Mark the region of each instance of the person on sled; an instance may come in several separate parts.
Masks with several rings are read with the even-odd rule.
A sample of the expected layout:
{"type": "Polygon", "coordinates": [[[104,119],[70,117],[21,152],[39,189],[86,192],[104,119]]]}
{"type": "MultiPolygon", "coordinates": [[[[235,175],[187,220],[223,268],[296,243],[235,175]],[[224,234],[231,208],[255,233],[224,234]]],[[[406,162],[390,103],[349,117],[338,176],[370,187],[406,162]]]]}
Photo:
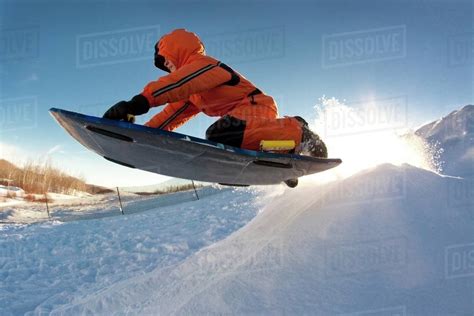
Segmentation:
{"type": "Polygon", "coordinates": [[[147,84],[141,93],[135,96],[129,101],[120,101],[109,109],[102,117],[115,120],[128,120],[129,115],[137,116],[147,113],[151,107],[167,106],[144,125],[171,132],[199,113],[220,118],[206,130],[206,139],[216,142],[251,150],[259,150],[261,140],[293,140],[296,146],[293,152],[299,154],[327,158],[327,149],[321,138],[310,130],[306,121],[300,117],[279,117],[277,105],[273,98],[265,93],[240,74],[222,62],[206,55],[204,45],[197,35],[184,29],[177,29],[159,39],[155,46],[154,63],[156,67],[169,73],[147,84]]]}

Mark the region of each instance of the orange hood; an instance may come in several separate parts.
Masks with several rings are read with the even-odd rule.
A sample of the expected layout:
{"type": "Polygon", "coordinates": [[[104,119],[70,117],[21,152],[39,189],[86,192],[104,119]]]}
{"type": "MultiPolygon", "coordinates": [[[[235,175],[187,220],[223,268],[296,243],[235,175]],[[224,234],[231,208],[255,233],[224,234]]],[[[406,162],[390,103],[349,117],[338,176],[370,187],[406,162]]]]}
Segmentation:
{"type": "Polygon", "coordinates": [[[158,43],[159,53],[161,55],[172,62],[176,67],[178,69],[187,63],[190,56],[198,54],[201,55],[205,55],[205,50],[204,46],[199,38],[195,33],[187,31],[184,29],[177,29],[161,37],[158,43]]]}

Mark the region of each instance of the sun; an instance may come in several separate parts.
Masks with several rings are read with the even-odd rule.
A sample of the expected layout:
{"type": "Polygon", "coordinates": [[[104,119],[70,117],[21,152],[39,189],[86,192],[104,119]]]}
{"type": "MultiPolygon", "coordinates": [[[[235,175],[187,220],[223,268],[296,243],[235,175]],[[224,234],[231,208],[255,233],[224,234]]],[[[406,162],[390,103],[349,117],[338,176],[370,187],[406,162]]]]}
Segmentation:
{"type": "Polygon", "coordinates": [[[363,102],[349,106],[334,98],[327,98],[323,97],[315,108],[316,117],[310,124],[311,128],[323,138],[327,145],[330,158],[341,158],[344,162],[336,168],[310,177],[314,180],[326,182],[348,177],[360,171],[374,167],[378,165],[388,163],[396,165],[408,164],[421,168],[437,172],[437,165],[433,161],[433,149],[411,131],[408,127],[405,113],[399,113],[404,109],[391,102],[378,102],[372,98],[367,102],[363,102]]]}

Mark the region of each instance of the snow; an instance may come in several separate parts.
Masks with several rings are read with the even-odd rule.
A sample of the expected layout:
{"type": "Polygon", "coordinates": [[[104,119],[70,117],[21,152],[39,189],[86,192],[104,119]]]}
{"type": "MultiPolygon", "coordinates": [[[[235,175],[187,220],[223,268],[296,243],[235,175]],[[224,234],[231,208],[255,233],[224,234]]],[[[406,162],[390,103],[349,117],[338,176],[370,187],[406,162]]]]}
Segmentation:
{"type": "MultiPolygon", "coordinates": [[[[53,220],[29,225],[11,224],[0,226],[0,315],[14,315],[51,310],[72,300],[83,293],[92,293],[128,278],[141,275],[176,264],[198,250],[223,238],[244,225],[258,212],[260,203],[256,200],[256,190],[208,189],[200,191],[200,200],[182,202],[179,195],[175,196],[174,205],[158,207],[161,202],[160,197],[136,200],[132,197],[125,197],[126,203],[124,217],[115,209],[114,214],[104,218],[100,210],[101,204],[97,204],[95,219],[79,220],[92,217],[93,211],[87,210],[88,215],[77,215],[74,220],[57,210],[60,215],[56,214],[53,220]],[[220,207],[225,203],[231,207],[225,210],[220,207]]],[[[66,213],[85,206],[71,205],[66,213]]]]}
{"type": "Polygon", "coordinates": [[[262,197],[267,206],[247,225],[226,238],[174,264],[158,267],[92,292],[83,292],[62,301],[58,299],[41,304],[35,311],[57,314],[103,314],[108,313],[167,314],[319,314],[324,315],[362,313],[384,313],[418,315],[465,315],[474,313],[472,255],[473,204],[472,193],[466,196],[463,191],[469,184],[466,179],[447,177],[407,165],[399,167],[387,164],[355,175],[343,181],[327,186],[308,186],[295,190],[287,189],[262,197]]]}
{"type": "MultiPolygon", "coordinates": [[[[337,168],[327,173],[304,178],[295,190],[282,185],[257,188],[231,188],[209,187],[199,189],[199,201],[192,190],[171,195],[142,197],[129,193],[123,195],[125,215],[120,215],[117,198],[114,194],[59,201],[51,207],[51,218],[46,217],[43,204],[18,205],[0,209],[0,286],[0,315],[71,315],[82,314],[105,315],[121,314],[144,315],[200,315],[204,314],[273,315],[474,315],[474,179],[468,164],[460,164],[461,160],[472,158],[470,107],[468,106],[420,129],[416,134],[429,141],[437,141],[451,152],[454,164],[442,174],[431,171],[414,155],[396,156],[388,163],[379,163],[387,158],[381,154],[376,161],[355,163],[343,176],[337,168]],[[464,147],[448,147],[453,138],[464,147]],[[401,163],[413,156],[415,164],[401,163]]],[[[405,143],[397,147],[389,155],[405,150],[405,143]]],[[[383,138],[388,147],[395,143],[383,138]]],[[[358,139],[362,141],[368,137],[361,133],[358,139]]]]}
{"type": "Polygon", "coordinates": [[[86,197],[91,197],[92,195],[88,193],[84,192],[76,192],[73,194],[65,194],[50,192],[47,193],[48,198],[52,199],[53,201],[64,200],[68,200],[81,198],[86,197]]]}
{"type": "Polygon", "coordinates": [[[7,198],[5,199],[0,200],[0,207],[7,207],[22,204],[26,202],[24,200],[16,199],[7,198]]]}
{"type": "Polygon", "coordinates": [[[8,186],[0,185],[0,197],[6,197],[8,194],[13,195],[17,197],[22,197],[24,194],[25,193],[23,189],[16,187],[12,186],[8,186]]]}
{"type": "Polygon", "coordinates": [[[282,185],[257,190],[247,189],[226,189],[194,201],[154,208],[153,198],[136,201],[129,196],[126,209],[137,208],[137,212],[123,216],[117,215],[89,220],[53,221],[30,225],[3,225],[0,248],[2,252],[0,298],[1,314],[184,314],[347,314],[368,313],[465,315],[473,312],[473,220],[472,180],[444,176],[408,165],[397,166],[384,164],[328,185],[304,184],[296,189],[288,189],[282,185]]]}
{"type": "MultiPolygon", "coordinates": [[[[22,188],[10,186],[9,187],[0,185],[0,197],[4,197],[0,199],[0,213],[2,208],[8,207],[10,206],[24,204],[26,211],[28,211],[30,207],[34,207],[35,204],[28,203],[24,199],[26,194],[22,188]],[[8,197],[8,195],[13,196],[12,198],[8,197]]],[[[85,197],[92,197],[92,195],[85,192],[77,191],[72,194],[65,194],[50,192],[47,193],[48,199],[50,199],[50,203],[61,203],[61,201],[69,201],[80,200],[85,197]]],[[[44,199],[44,194],[28,194],[28,196],[33,197],[38,200],[44,199]]],[[[0,218],[2,218],[1,213],[0,214],[0,218]]]]}

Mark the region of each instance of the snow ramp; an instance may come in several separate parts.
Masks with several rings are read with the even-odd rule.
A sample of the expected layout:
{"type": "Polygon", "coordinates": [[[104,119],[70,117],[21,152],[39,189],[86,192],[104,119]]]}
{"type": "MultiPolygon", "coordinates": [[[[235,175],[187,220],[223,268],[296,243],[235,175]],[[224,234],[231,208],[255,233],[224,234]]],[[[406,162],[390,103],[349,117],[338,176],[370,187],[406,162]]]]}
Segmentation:
{"type": "MultiPolygon", "coordinates": [[[[200,314],[339,315],[472,315],[474,311],[474,215],[472,181],[459,178],[446,177],[408,165],[396,166],[385,164],[326,186],[303,186],[294,190],[286,190],[281,194],[274,193],[264,210],[247,225],[225,239],[198,252],[178,265],[160,269],[123,281],[97,293],[76,296],[69,304],[54,307],[52,314],[125,314],[196,315],[200,314]]],[[[35,311],[41,314],[41,306],[35,311]]]]}

